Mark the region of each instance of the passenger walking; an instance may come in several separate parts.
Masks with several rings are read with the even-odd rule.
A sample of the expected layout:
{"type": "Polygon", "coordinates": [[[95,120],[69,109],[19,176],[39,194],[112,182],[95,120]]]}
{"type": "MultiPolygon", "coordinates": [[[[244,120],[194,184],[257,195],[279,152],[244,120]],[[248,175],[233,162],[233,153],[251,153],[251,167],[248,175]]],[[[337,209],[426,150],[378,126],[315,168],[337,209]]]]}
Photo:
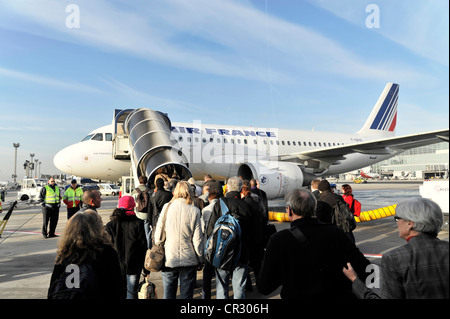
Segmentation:
{"type": "Polygon", "coordinates": [[[59,237],[55,233],[59,218],[59,211],[61,199],[60,190],[56,184],[54,178],[50,178],[47,185],[40,190],[39,199],[41,203],[43,216],[43,221],[42,234],[44,238],[59,237]]]}
{"type": "Polygon", "coordinates": [[[164,205],[169,202],[173,197],[172,192],[165,190],[164,186],[165,184],[164,179],[158,177],[155,182],[156,188],[154,192],[150,196],[150,200],[148,216],[152,230],[152,243],[154,240],[154,232],[161,212],[164,205]]]}
{"type": "Polygon", "coordinates": [[[361,212],[361,203],[357,200],[355,199],[353,194],[352,191],[352,187],[348,184],[343,184],[342,187],[342,191],[343,195],[342,196],[345,201],[348,205],[351,211],[353,212],[354,216],[355,216],[359,217],[361,212]]]}
{"type": "MultiPolygon", "coordinates": [[[[245,299],[245,289],[247,280],[249,257],[249,244],[252,239],[249,234],[254,233],[253,227],[255,227],[251,222],[253,217],[251,210],[247,203],[241,199],[240,193],[242,186],[242,180],[235,176],[229,178],[227,182],[227,191],[223,200],[229,210],[230,214],[238,220],[241,230],[242,235],[241,242],[241,253],[238,265],[231,271],[224,270],[216,268],[216,295],[217,299],[229,299],[229,284],[230,278],[232,275],[232,283],[234,299],[245,299]]],[[[220,202],[215,203],[207,228],[207,235],[208,239],[212,235],[216,221],[222,216],[222,212],[220,202]]]]}
{"type": "Polygon", "coordinates": [[[101,207],[102,198],[101,197],[101,193],[97,190],[85,190],[83,194],[83,198],[82,211],[89,209],[93,210],[97,213],[97,208],[101,207]]]}
{"type": "MultiPolygon", "coordinates": [[[[335,210],[339,208],[340,211],[344,206],[348,213],[349,212],[347,203],[341,195],[332,192],[330,183],[326,180],[321,180],[318,187],[320,193],[319,198],[317,201],[316,217],[321,221],[325,223],[329,223],[336,224],[339,228],[344,226],[337,224],[337,220],[335,210]]],[[[343,228],[344,231],[355,244],[355,238],[352,232],[352,229],[347,228],[343,228]]],[[[357,223],[353,221],[353,227],[357,223]]]]}
{"type": "Polygon", "coordinates": [[[94,210],[88,210],[77,213],[69,219],[62,235],[59,241],[56,259],[50,282],[50,286],[48,292],[48,299],[103,299],[108,300],[125,298],[125,291],[121,276],[119,261],[117,253],[112,246],[110,237],[106,231],[101,218],[94,210]],[[69,271],[66,269],[79,269],[80,290],[67,289],[67,273],[73,274],[74,270],[69,271]]]}
{"type": "MultiPolygon", "coordinates": [[[[202,229],[204,236],[204,243],[206,244],[207,239],[206,232],[206,228],[209,223],[210,216],[215,205],[219,200],[220,196],[221,198],[222,189],[219,183],[209,183],[204,187],[208,187],[208,204],[202,211],[202,229]]],[[[202,299],[211,299],[211,282],[215,272],[214,267],[205,259],[203,271],[202,294],[202,299]]]]}
{"type": "Polygon", "coordinates": [[[261,189],[260,189],[258,180],[252,179],[250,181],[250,185],[252,194],[256,194],[260,199],[264,209],[263,208],[262,214],[263,212],[263,217],[267,223],[268,219],[268,212],[269,212],[267,195],[266,192],[261,189]]]}
{"type": "Polygon", "coordinates": [[[75,213],[79,211],[81,207],[83,194],[83,190],[77,185],[77,181],[75,179],[71,181],[71,185],[64,193],[63,198],[63,202],[66,204],[67,208],[67,219],[70,219],[75,213]]]}
{"type": "Polygon", "coordinates": [[[137,290],[141,273],[144,269],[144,262],[147,249],[147,241],[144,228],[144,222],[137,217],[134,210],[135,206],[135,202],[133,196],[123,196],[118,200],[118,205],[110,217],[110,221],[106,225],[106,229],[111,236],[113,247],[117,251],[119,258],[121,272],[123,280],[126,284],[127,294],[127,299],[137,299],[137,290]]]}
{"type": "MultiPolygon", "coordinates": [[[[443,216],[441,208],[433,201],[423,198],[415,198],[402,201],[397,205],[394,218],[397,224],[399,236],[408,243],[384,254],[381,261],[381,299],[449,299],[449,241],[441,241],[437,236],[443,226],[443,216]]],[[[360,299],[379,298],[373,291],[366,287],[363,280],[359,279],[350,261],[347,268],[342,269],[344,273],[353,283],[353,291],[360,299]]]]}
{"type": "Polygon", "coordinates": [[[132,191],[131,195],[137,203],[138,197],[145,198],[147,195],[148,204],[144,211],[139,211],[136,206],[134,210],[135,211],[136,217],[143,221],[147,242],[148,249],[150,249],[152,245],[151,234],[151,220],[149,214],[149,210],[150,202],[149,204],[151,194],[149,189],[147,185],[148,179],[144,174],[139,177],[139,184],[137,188],[132,191]]]}
{"type": "MultiPolygon", "coordinates": [[[[252,218],[251,223],[254,226],[249,229],[252,231],[249,235],[251,239],[249,242],[249,268],[253,269],[256,278],[259,274],[264,254],[264,231],[266,223],[264,220],[264,207],[259,196],[251,192],[249,181],[244,181],[241,191],[241,198],[247,203],[251,210],[251,214],[252,218]]],[[[246,286],[247,290],[252,291],[252,285],[250,271],[248,273],[246,286]]]]}
{"type": "Polygon", "coordinates": [[[316,199],[317,200],[319,199],[320,193],[318,186],[319,186],[320,180],[321,179],[313,179],[310,186],[312,192],[316,199]]]}
{"type": "Polygon", "coordinates": [[[180,299],[192,299],[196,282],[197,267],[204,262],[204,240],[201,228],[201,213],[199,209],[193,205],[193,200],[189,183],[185,181],[179,181],[175,189],[172,200],[164,206],[157,224],[154,237],[156,246],[158,245],[161,237],[161,232],[165,231],[166,235],[165,246],[165,262],[162,271],[162,275],[165,299],[175,299],[177,294],[178,280],[180,283],[180,299]],[[165,229],[162,229],[162,222],[166,217],[165,229]]]}
{"type": "Polygon", "coordinates": [[[365,269],[369,262],[341,229],[334,225],[322,223],[314,217],[316,202],[314,195],[307,189],[297,189],[286,195],[286,211],[291,222],[291,228],[280,231],[271,236],[267,247],[260,274],[257,280],[257,287],[260,293],[268,295],[282,285],[280,296],[284,299],[301,299],[324,298],[318,300],[343,299],[354,298],[350,283],[342,273],[343,266],[350,260],[359,275],[364,281],[366,277],[365,269]]]}

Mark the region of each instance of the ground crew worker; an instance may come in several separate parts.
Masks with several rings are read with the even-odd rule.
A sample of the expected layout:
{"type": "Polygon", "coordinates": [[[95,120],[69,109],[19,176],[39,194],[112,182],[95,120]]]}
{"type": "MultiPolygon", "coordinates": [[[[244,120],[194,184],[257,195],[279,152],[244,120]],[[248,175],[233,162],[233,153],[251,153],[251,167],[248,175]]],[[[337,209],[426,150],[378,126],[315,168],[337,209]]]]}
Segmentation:
{"type": "Polygon", "coordinates": [[[67,206],[67,219],[70,219],[76,212],[80,210],[81,205],[82,201],[83,191],[77,184],[77,180],[72,180],[71,182],[71,186],[66,190],[63,197],[63,201],[67,206]]]}
{"type": "Polygon", "coordinates": [[[1,198],[0,199],[0,213],[2,213],[2,209],[1,198]]]}
{"type": "Polygon", "coordinates": [[[40,193],[39,198],[41,202],[42,209],[43,215],[43,223],[42,234],[44,238],[58,237],[55,232],[59,217],[59,210],[61,198],[60,193],[59,187],[56,186],[54,178],[50,178],[47,185],[43,187],[40,193]],[[50,229],[47,228],[50,221],[50,229]]]}

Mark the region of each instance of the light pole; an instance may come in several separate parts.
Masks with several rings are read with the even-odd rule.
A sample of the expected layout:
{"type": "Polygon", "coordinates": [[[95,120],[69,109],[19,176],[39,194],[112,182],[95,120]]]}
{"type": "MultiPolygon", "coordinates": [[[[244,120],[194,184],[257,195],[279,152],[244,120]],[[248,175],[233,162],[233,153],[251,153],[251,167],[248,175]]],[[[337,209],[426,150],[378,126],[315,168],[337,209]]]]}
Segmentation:
{"type": "Polygon", "coordinates": [[[16,168],[17,170],[17,150],[20,145],[20,143],[13,143],[13,147],[15,148],[15,158],[14,173],[12,177],[13,177],[14,183],[16,183],[17,173],[16,168]]]}
{"type": "Polygon", "coordinates": [[[39,164],[38,175],[40,179],[41,174],[41,170],[40,170],[42,162],[37,163],[39,164]]]}
{"type": "Polygon", "coordinates": [[[33,158],[35,155],[34,153],[30,153],[31,160],[30,164],[31,162],[30,167],[31,165],[30,169],[31,167],[31,176],[29,177],[33,178],[33,168],[34,170],[33,158]]]}
{"type": "Polygon", "coordinates": [[[36,178],[39,178],[39,175],[36,174],[38,170],[37,168],[38,162],[40,160],[36,159],[34,160],[35,162],[35,167],[34,165],[35,174],[34,174],[36,178]]]}

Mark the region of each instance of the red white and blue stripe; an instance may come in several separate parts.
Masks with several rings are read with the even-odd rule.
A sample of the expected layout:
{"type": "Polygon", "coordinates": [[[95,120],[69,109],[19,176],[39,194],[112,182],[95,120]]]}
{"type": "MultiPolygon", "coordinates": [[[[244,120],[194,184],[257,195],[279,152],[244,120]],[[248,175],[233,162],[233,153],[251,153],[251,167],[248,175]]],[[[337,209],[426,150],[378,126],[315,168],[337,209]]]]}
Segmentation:
{"type": "Polygon", "coordinates": [[[394,83],[393,83],[383,102],[383,103],[370,127],[370,129],[386,131],[389,131],[393,132],[395,130],[397,118],[397,111],[398,97],[399,85],[394,83]]]}

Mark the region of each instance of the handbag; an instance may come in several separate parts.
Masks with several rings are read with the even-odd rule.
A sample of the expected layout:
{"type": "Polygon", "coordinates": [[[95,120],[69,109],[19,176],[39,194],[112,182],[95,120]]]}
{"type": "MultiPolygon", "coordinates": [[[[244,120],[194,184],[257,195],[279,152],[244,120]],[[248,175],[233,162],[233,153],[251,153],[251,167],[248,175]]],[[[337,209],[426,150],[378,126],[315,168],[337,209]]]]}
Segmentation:
{"type": "Polygon", "coordinates": [[[160,243],[157,245],[153,245],[152,248],[148,249],[146,253],[144,264],[144,268],[152,272],[159,272],[164,265],[165,259],[165,242],[166,236],[165,227],[166,219],[169,207],[170,207],[170,202],[166,209],[162,223],[162,230],[160,236],[160,243]]]}

